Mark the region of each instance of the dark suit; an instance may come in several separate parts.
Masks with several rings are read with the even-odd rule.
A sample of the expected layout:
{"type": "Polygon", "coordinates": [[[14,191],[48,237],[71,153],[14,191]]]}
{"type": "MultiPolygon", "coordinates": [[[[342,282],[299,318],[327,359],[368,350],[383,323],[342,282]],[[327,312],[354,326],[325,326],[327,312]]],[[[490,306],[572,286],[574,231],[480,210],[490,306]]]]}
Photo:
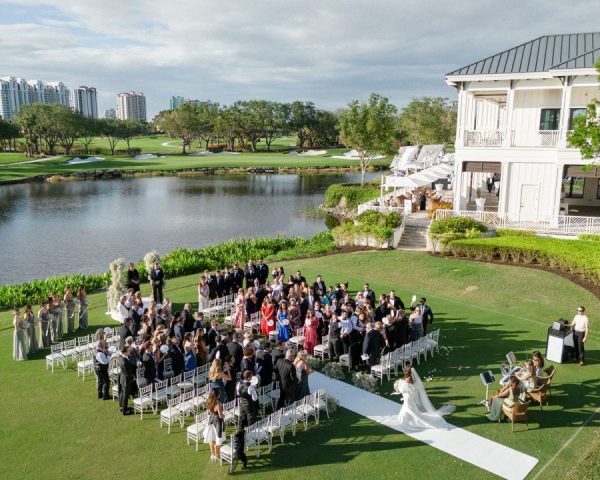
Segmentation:
{"type": "Polygon", "coordinates": [[[184,332],[193,332],[194,330],[194,325],[195,321],[193,317],[191,312],[187,310],[183,310],[182,314],[184,317],[184,332]]]}
{"type": "Polygon", "coordinates": [[[329,327],[329,355],[332,360],[334,359],[339,360],[339,356],[343,354],[343,345],[340,337],[341,329],[339,322],[330,322],[329,327]]]}
{"type": "Polygon", "coordinates": [[[395,322],[395,325],[397,325],[396,338],[396,347],[403,346],[409,342],[409,318],[405,316],[395,322]]]}
{"type": "Polygon", "coordinates": [[[281,395],[276,409],[291,405],[295,400],[296,386],[298,382],[297,378],[296,369],[292,362],[285,358],[279,360],[276,367],[280,381],[280,391],[281,395]]]}
{"type": "Polygon", "coordinates": [[[212,328],[211,327],[207,334],[207,342],[208,350],[210,351],[214,349],[216,345],[216,338],[219,334],[217,330],[212,328]]]}
{"type": "Polygon", "coordinates": [[[231,275],[233,290],[232,294],[233,293],[237,293],[238,289],[243,287],[244,273],[241,269],[238,268],[237,271],[235,268],[232,272],[231,275]]]}
{"type": "Polygon", "coordinates": [[[254,285],[254,279],[258,278],[258,273],[255,267],[251,267],[246,267],[244,274],[246,281],[246,289],[254,285]]]}
{"type": "Polygon", "coordinates": [[[294,283],[297,284],[306,283],[306,280],[304,276],[300,275],[295,275],[293,278],[294,283]]]}
{"type": "Polygon", "coordinates": [[[272,350],[271,354],[272,358],[273,366],[276,373],[277,375],[277,362],[280,360],[285,358],[285,354],[283,350],[279,349],[278,347],[274,347],[272,350]]]}
{"type": "Polygon", "coordinates": [[[370,302],[373,307],[375,304],[375,294],[373,290],[369,289],[365,292],[363,289],[362,293],[365,300],[370,302]]]}
{"type": "Polygon", "coordinates": [[[174,377],[182,373],[184,369],[184,357],[182,349],[179,345],[170,345],[169,350],[169,355],[172,360],[172,369],[174,373],[174,377]]]}
{"type": "Polygon", "coordinates": [[[427,332],[427,327],[433,323],[433,313],[431,309],[428,305],[424,304],[425,305],[417,305],[415,308],[420,310],[422,317],[422,321],[424,333],[425,335],[427,332]]]}
{"type": "Polygon", "coordinates": [[[256,360],[257,372],[261,379],[261,386],[268,385],[272,383],[273,373],[273,362],[272,357],[270,353],[264,350],[259,350],[256,354],[256,360]]]}
{"type": "Polygon", "coordinates": [[[233,292],[232,291],[233,287],[233,279],[231,273],[227,273],[223,275],[224,288],[223,292],[226,296],[233,292]]]}
{"type": "Polygon", "coordinates": [[[379,361],[381,351],[384,345],[384,341],[383,337],[379,331],[375,329],[371,329],[371,330],[367,332],[363,341],[362,353],[369,356],[367,363],[370,366],[376,365],[379,361]]]}
{"type": "Polygon", "coordinates": [[[173,334],[181,340],[179,341],[183,341],[183,339],[185,332],[184,325],[178,323],[174,326],[173,330],[173,334]]]}
{"type": "Polygon", "coordinates": [[[133,334],[129,328],[124,325],[123,324],[120,328],[119,333],[119,349],[120,351],[125,344],[125,341],[127,337],[133,337],[133,334]]]}
{"type": "Polygon", "coordinates": [[[232,341],[227,344],[228,353],[234,357],[234,363],[236,371],[240,371],[241,367],[241,363],[243,356],[243,348],[238,342],[232,341]]]}
{"type": "Polygon", "coordinates": [[[313,293],[314,291],[315,295],[318,295],[318,291],[321,290],[323,291],[323,295],[327,293],[326,286],[324,281],[319,282],[315,281],[313,284],[313,293]]]}
{"type": "Polygon", "coordinates": [[[221,362],[221,365],[223,365],[226,357],[229,353],[228,347],[221,343],[221,344],[216,345],[214,349],[212,350],[211,350],[209,358],[210,364],[214,361],[217,355],[217,352],[220,352],[219,358],[221,362]]]}
{"type": "Polygon", "coordinates": [[[142,362],[144,371],[143,376],[146,380],[148,385],[154,382],[156,375],[156,366],[154,358],[149,351],[145,351],[142,357],[142,362]]]}
{"type": "Polygon", "coordinates": [[[122,356],[119,360],[120,369],[119,378],[119,403],[122,411],[125,412],[128,407],[128,402],[129,396],[133,395],[136,375],[136,365],[127,357],[122,356]]]}
{"type": "Polygon", "coordinates": [[[221,298],[224,294],[225,290],[225,279],[223,275],[219,275],[215,277],[215,289],[216,295],[221,298]]]}
{"type": "Polygon", "coordinates": [[[400,309],[404,310],[405,308],[405,306],[403,302],[400,297],[395,296],[393,302],[390,303],[393,303],[395,310],[399,310],[400,309]]]}
{"type": "Polygon", "coordinates": [[[140,291],[140,279],[138,270],[134,268],[133,270],[128,270],[127,273],[127,288],[132,288],[134,292],[136,292],[140,291]]]}
{"type": "Polygon", "coordinates": [[[257,278],[258,278],[261,285],[265,284],[268,278],[269,274],[269,269],[266,263],[259,263],[256,268],[257,274],[257,278]]]}
{"type": "Polygon", "coordinates": [[[386,317],[390,312],[387,301],[383,303],[382,303],[376,308],[374,317],[376,322],[377,321],[382,321],[382,319],[386,317]]]}

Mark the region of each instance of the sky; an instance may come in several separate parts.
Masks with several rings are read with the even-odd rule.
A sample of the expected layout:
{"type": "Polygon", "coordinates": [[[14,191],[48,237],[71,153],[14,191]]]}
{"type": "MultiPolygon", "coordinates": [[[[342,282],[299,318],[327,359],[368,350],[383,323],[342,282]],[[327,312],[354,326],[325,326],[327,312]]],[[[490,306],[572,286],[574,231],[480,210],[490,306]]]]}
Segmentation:
{"type": "Polygon", "coordinates": [[[83,85],[97,87],[99,111],[115,107],[116,93],[132,90],[145,92],[149,118],[168,106],[171,95],[229,104],[238,99],[267,99],[280,101],[309,100],[322,108],[336,110],[354,99],[366,99],[372,91],[386,96],[400,108],[416,96],[440,96],[456,99],[456,92],[444,83],[444,73],[545,34],[599,31],[600,5],[599,1],[511,0],[301,0],[81,0],[23,0],[19,2],[0,0],[0,76],[15,76],[45,81],[63,81],[69,88],[83,85]]]}

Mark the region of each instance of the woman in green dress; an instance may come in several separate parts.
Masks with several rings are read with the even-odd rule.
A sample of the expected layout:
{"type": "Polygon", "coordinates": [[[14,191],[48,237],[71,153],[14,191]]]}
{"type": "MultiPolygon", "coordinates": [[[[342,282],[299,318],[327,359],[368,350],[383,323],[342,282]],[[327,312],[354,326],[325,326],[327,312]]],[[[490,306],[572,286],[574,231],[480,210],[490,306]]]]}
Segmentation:
{"type": "Polygon", "coordinates": [[[52,292],[51,295],[50,311],[52,318],[52,341],[57,342],[63,335],[63,324],[62,320],[63,306],[58,296],[55,292],[52,292]]]}
{"type": "Polygon", "coordinates": [[[77,299],[79,303],[78,328],[79,329],[88,329],[88,304],[87,295],[84,285],[79,285],[77,292],[77,299]]]}
{"type": "Polygon", "coordinates": [[[42,348],[49,348],[51,344],[52,338],[52,323],[48,302],[44,302],[41,307],[38,313],[38,317],[40,321],[40,340],[42,348]]]}
{"type": "Polygon", "coordinates": [[[15,308],[13,311],[13,324],[14,328],[13,347],[13,359],[17,361],[27,360],[27,355],[25,338],[26,332],[26,326],[20,318],[19,309],[15,308]]]}
{"type": "Polygon", "coordinates": [[[487,415],[488,419],[492,421],[497,421],[501,419],[502,413],[502,406],[505,405],[510,407],[516,403],[520,403],[521,386],[518,378],[514,375],[510,377],[510,382],[499,391],[498,394],[490,399],[490,411],[487,415]]]}
{"type": "Polygon", "coordinates": [[[33,354],[37,353],[39,349],[37,337],[36,332],[36,326],[37,320],[32,310],[32,306],[28,303],[25,307],[24,317],[24,321],[28,326],[27,330],[28,338],[28,353],[33,354]]]}
{"type": "Polygon", "coordinates": [[[67,323],[67,333],[75,333],[75,309],[76,305],[75,300],[71,287],[67,285],[65,287],[63,300],[66,307],[67,323]]]}

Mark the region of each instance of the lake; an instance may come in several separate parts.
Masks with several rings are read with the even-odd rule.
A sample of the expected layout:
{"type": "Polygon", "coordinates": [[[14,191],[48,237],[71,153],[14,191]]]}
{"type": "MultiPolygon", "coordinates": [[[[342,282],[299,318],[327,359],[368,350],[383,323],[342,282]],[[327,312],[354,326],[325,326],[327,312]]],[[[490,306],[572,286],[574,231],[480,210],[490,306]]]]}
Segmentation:
{"type": "MultiPolygon", "coordinates": [[[[325,189],[332,183],[360,182],[360,174],[294,175],[174,176],[51,183],[29,183],[0,187],[0,285],[6,285],[71,273],[98,273],[108,271],[108,263],[119,256],[128,261],[137,261],[154,248],[163,255],[176,247],[197,248],[239,237],[292,236],[311,236],[326,229],[324,219],[305,214],[323,202],[325,189]]],[[[378,175],[368,174],[367,181],[378,175]]]]}

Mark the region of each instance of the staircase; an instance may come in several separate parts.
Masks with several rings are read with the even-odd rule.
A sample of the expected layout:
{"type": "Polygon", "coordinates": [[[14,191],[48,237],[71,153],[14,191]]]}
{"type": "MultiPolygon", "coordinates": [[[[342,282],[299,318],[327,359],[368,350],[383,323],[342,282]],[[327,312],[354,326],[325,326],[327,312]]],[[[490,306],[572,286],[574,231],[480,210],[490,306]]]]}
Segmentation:
{"type": "Polygon", "coordinates": [[[405,227],[399,244],[397,248],[404,250],[426,250],[427,246],[427,241],[428,229],[430,224],[430,220],[427,216],[426,212],[419,212],[410,215],[407,217],[405,227]]]}

